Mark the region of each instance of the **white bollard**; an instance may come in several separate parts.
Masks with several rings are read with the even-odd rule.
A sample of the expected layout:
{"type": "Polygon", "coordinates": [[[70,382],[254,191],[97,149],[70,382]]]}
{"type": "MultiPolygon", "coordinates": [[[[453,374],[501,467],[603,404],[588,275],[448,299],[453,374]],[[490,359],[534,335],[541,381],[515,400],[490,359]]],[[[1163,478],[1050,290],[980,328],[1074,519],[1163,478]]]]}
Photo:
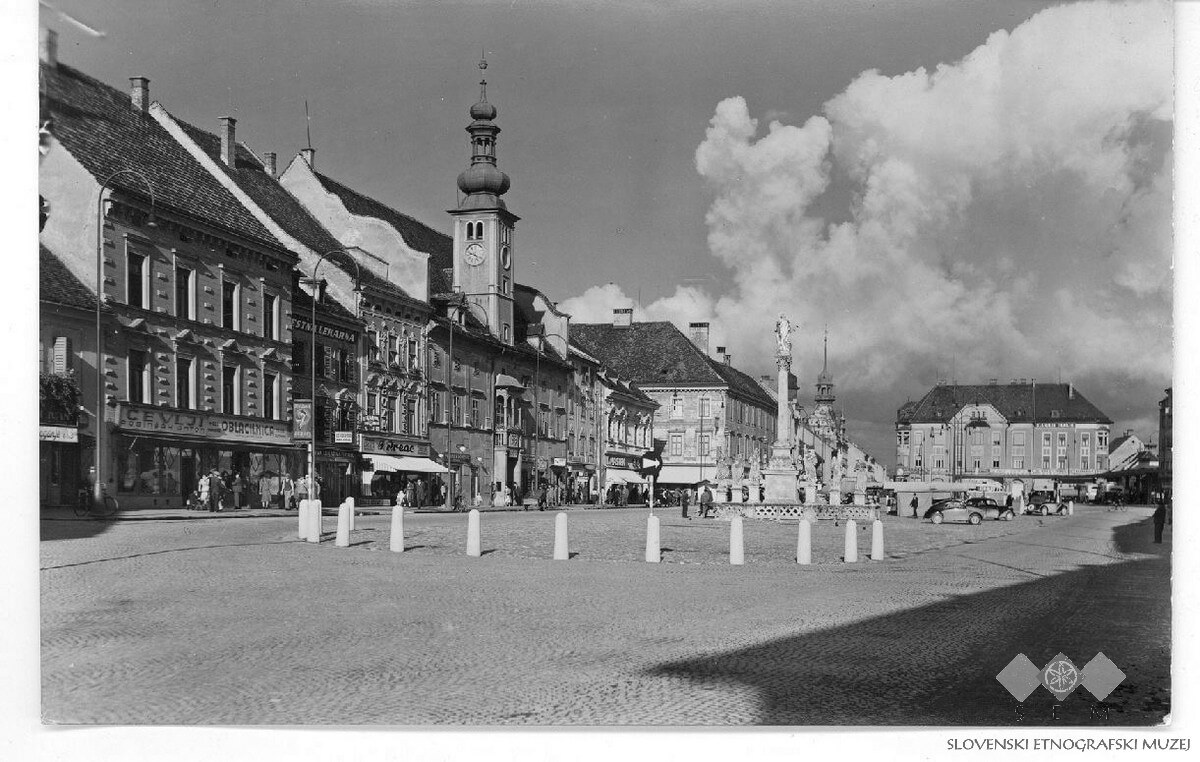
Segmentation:
{"type": "Polygon", "coordinates": [[[343,502],[338,508],[335,547],[348,547],[350,543],[350,517],[352,513],[352,509],[347,502],[343,502]]]}
{"type": "Polygon", "coordinates": [[[394,552],[404,552],[403,506],[394,506],[392,513],[392,519],[390,539],[390,550],[394,552]]]}
{"type": "Polygon", "coordinates": [[[555,539],[553,555],[553,560],[569,560],[568,537],[568,520],[566,512],[558,512],[556,516],[555,529],[555,539]]]}
{"type": "Polygon", "coordinates": [[[857,523],[853,520],[847,520],[845,527],[845,536],[844,559],[845,563],[852,563],[857,562],[857,523]]]}
{"type": "Polygon", "coordinates": [[[349,527],[351,531],[356,531],[356,524],[355,509],[356,505],[354,497],[348,497],[345,502],[349,505],[350,513],[349,527]]]}
{"type": "Polygon", "coordinates": [[[308,535],[308,525],[307,500],[301,500],[299,504],[297,512],[298,524],[298,538],[301,540],[306,540],[308,535]]]}
{"type": "Polygon", "coordinates": [[[322,527],[322,523],[321,504],[319,500],[308,500],[308,510],[306,519],[307,531],[307,541],[319,544],[322,527]]]}
{"type": "Polygon", "coordinates": [[[1068,500],[1068,504],[1067,515],[1074,515],[1075,504],[1073,499],[1069,501],[1068,500]]]}
{"type": "Polygon", "coordinates": [[[872,523],[872,546],[870,558],[874,561],[880,561],[884,560],[883,525],[881,520],[877,519],[872,523]]]}
{"type": "Polygon", "coordinates": [[[660,522],[658,516],[650,515],[647,520],[647,528],[645,554],[645,561],[649,563],[659,563],[661,559],[660,540],[660,522]]]}
{"type": "Polygon", "coordinates": [[[480,512],[476,509],[472,509],[468,515],[467,555],[475,557],[481,557],[480,518],[480,512]]]}
{"type": "Polygon", "coordinates": [[[743,518],[740,516],[735,516],[731,519],[730,532],[730,540],[729,561],[731,565],[744,565],[743,526],[743,518]]]}
{"type": "Polygon", "coordinates": [[[811,564],[811,523],[806,519],[802,518],[799,522],[797,546],[797,563],[803,565],[811,564]]]}

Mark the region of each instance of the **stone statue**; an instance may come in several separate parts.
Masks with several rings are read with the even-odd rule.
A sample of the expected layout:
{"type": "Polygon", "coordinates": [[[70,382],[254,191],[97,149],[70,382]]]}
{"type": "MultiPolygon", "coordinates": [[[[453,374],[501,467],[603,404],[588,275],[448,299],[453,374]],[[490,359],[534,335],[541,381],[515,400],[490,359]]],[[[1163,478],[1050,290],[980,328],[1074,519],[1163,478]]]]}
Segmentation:
{"type": "Polygon", "coordinates": [[[790,335],[793,330],[793,327],[789,319],[781,313],[776,325],[776,329],[778,345],[778,355],[782,357],[790,357],[792,353],[792,347],[790,335]]]}
{"type": "Polygon", "coordinates": [[[717,473],[715,478],[718,480],[725,481],[731,480],[732,476],[731,462],[727,459],[721,459],[718,463],[717,473]]]}
{"type": "Polygon", "coordinates": [[[749,479],[750,483],[757,485],[762,482],[761,465],[758,459],[755,459],[752,464],[749,479]]]}

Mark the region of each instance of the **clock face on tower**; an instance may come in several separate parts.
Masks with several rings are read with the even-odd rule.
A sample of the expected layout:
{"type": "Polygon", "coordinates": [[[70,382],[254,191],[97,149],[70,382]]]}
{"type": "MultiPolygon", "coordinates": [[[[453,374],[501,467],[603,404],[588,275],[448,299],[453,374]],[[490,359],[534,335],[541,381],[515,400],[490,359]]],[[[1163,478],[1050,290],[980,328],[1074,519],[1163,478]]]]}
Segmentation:
{"type": "Polygon", "coordinates": [[[472,266],[476,266],[484,262],[485,256],[485,250],[479,243],[474,243],[467,246],[464,251],[465,261],[472,266]]]}

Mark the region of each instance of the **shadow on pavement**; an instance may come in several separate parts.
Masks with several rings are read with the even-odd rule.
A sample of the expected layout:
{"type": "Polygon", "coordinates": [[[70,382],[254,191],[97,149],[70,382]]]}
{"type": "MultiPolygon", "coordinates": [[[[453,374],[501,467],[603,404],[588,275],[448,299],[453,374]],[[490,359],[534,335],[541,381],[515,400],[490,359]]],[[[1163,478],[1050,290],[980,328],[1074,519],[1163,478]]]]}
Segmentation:
{"type": "Polygon", "coordinates": [[[70,540],[96,537],[108,531],[114,522],[100,519],[78,518],[61,518],[43,517],[40,521],[39,539],[44,542],[49,541],[70,540]]]}
{"type": "MultiPolygon", "coordinates": [[[[653,675],[687,679],[702,689],[729,687],[756,690],[759,702],[757,725],[1110,725],[1143,726],[1159,724],[1169,711],[1171,643],[1170,545],[1152,545],[1153,525],[1148,520],[1115,528],[1112,539],[1121,553],[1138,554],[1129,560],[1090,566],[982,592],[957,595],[913,609],[709,656],[664,663],[649,671],[653,675]],[[1042,687],[1020,704],[994,677],[1020,652],[1041,668],[1061,651],[1080,669],[1101,650],[1127,677],[1100,705],[1082,686],[1060,703],[1042,687]]],[[[709,717],[707,723],[722,724],[722,717],[709,717]]]]}

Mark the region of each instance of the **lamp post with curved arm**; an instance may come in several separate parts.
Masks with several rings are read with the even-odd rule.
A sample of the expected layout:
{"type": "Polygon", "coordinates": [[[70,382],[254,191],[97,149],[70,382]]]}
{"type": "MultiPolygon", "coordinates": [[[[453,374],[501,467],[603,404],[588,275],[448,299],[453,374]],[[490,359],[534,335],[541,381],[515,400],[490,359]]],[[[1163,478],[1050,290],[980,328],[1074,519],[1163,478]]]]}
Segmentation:
{"type": "MultiPolygon", "coordinates": [[[[355,296],[355,317],[358,318],[358,295],[361,291],[361,267],[357,259],[346,249],[336,249],[321,254],[313,268],[311,278],[304,279],[304,284],[311,286],[310,359],[310,431],[308,450],[308,499],[314,499],[316,480],[315,476],[316,456],[316,340],[316,308],[319,295],[320,282],[317,278],[319,268],[331,255],[340,254],[345,255],[356,267],[356,277],[354,289],[355,296]]],[[[356,359],[359,352],[356,345],[355,352],[356,359]]]]}
{"type": "Polygon", "coordinates": [[[98,508],[103,508],[105,484],[102,478],[104,409],[106,404],[104,392],[104,378],[102,308],[104,302],[103,259],[103,235],[105,190],[111,190],[110,183],[118,177],[125,175],[138,178],[145,187],[150,197],[150,212],[146,222],[147,227],[158,227],[155,218],[156,198],[153,186],[143,173],[130,167],[113,172],[101,183],[97,203],[96,285],[95,333],[96,339],[96,356],[95,453],[93,500],[98,508]]]}

